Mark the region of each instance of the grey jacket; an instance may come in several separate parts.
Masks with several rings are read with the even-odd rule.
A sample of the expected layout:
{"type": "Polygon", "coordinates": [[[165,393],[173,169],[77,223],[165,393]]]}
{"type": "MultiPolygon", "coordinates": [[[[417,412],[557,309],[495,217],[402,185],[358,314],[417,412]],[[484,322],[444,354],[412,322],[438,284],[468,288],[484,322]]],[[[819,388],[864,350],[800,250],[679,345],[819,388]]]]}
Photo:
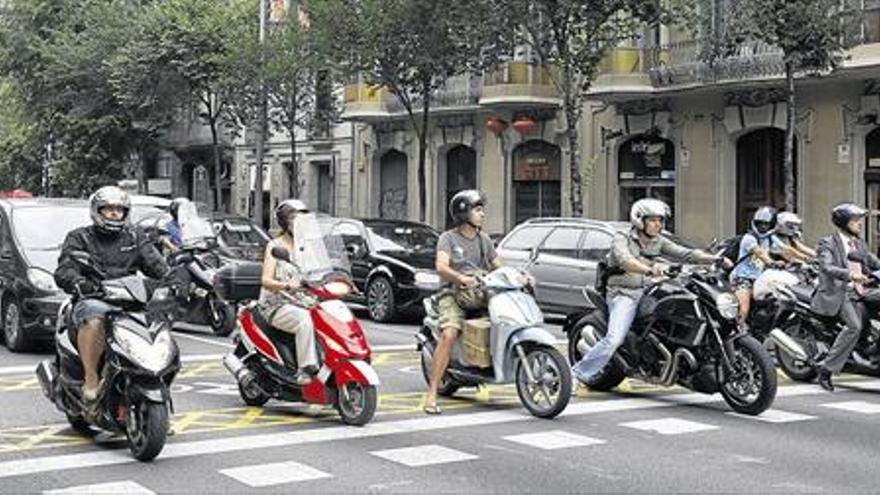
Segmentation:
{"type": "MultiPolygon", "coordinates": [[[[838,314],[845,300],[847,293],[847,286],[850,280],[850,274],[846,252],[847,252],[839,233],[821,238],[817,250],[817,259],[819,266],[819,284],[812,298],[811,309],[818,314],[826,316],[834,316],[838,314]]],[[[869,253],[862,239],[856,239],[856,249],[863,254],[863,270],[864,274],[880,269],[880,259],[869,253]]]]}
{"type": "MultiPolygon", "coordinates": [[[[689,249],[679,245],[664,236],[658,236],[648,244],[643,246],[640,242],[637,229],[632,229],[627,234],[619,233],[614,236],[611,249],[611,267],[621,267],[626,260],[634,258],[644,264],[649,266],[653,265],[658,257],[689,263],[712,263],[716,258],[696,249],[689,249]]],[[[645,275],[634,273],[625,273],[623,274],[610,276],[608,280],[608,289],[640,289],[645,286],[647,279],[645,275]]]]}

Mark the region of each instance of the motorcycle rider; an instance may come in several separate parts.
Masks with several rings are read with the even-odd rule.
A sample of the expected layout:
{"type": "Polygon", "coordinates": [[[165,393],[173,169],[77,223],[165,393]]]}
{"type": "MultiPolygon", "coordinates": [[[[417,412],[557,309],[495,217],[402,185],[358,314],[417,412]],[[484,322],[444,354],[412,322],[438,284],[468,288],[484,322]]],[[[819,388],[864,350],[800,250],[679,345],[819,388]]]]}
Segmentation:
{"type": "Polygon", "coordinates": [[[780,212],[777,216],[775,233],[783,245],[787,249],[783,252],[777,250],[773,254],[786,258],[791,261],[802,262],[808,262],[812,260],[816,257],[816,251],[805,244],[801,241],[802,233],[802,221],[799,216],[791,212],[780,212]]]}
{"type": "Polygon", "coordinates": [[[260,310],[273,327],[295,336],[298,371],[296,380],[299,385],[307,385],[318,370],[318,359],[314,329],[309,311],[295,304],[279,293],[283,291],[291,293],[302,287],[300,273],[294,264],[275,259],[270,252],[276,247],[284,247],[293,257],[295,252],[293,226],[295,215],[309,211],[305,203],[297,199],[288,199],[279,203],[275,210],[276,218],[281,230],[278,235],[267,243],[262,268],[262,286],[259,299],[260,310]]]}
{"type": "Polygon", "coordinates": [[[113,307],[101,300],[101,280],[99,275],[85,268],[73,258],[73,252],[85,252],[89,254],[92,262],[109,279],[135,274],[139,270],[149,277],[161,279],[170,273],[164,259],[144,232],[129,225],[130,198],[126,192],[115,186],[106,186],[97,190],[90,198],[90,213],[92,225],[78,228],[68,233],[63,244],[54,276],[57,285],[74,298],[75,303],[72,310],[73,327],[70,331],[70,337],[77,347],[84,370],[84,381],[82,393],[87,413],[94,416],[96,400],[100,394],[101,383],[97,375],[99,363],[104,351],[105,342],[104,329],[104,317],[113,307]]]}
{"type": "Polygon", "coordinates": [[[436,403],[439,384],[448,365],[453,345],[463,327],[466,312],[455,295],[476,288],[478,282],[475,273],[481,271],[489,271],[501,266],[501,261],[489,236],[482,231],[486,216],[485,207],[487,203],[485,195],[476,189],[458,191],[449,202],[449,212],[454,224],[453,228],[443,233],[438,240],[435,265],[438,273],[444,282],[444,292],[438,300],[439,318],[441,334],[434,357],[434,363],[428,391],[425,396],[423,406],[426,414],[440,414],[441,410],[436,403]]]}
{"type": "Polygon", "coordinates": [[[839,333],[827,355],[816,364],[818,371],[818,383],[826,390],[833,391],[832,375],[840,372],[858,341],[864,324],[863,316],[863,304],[860,300],[865,290],[864,284],[868,279],[865,273],[880,269],[880,259],[869,252],[860,237],[868,211],[853,203],[846,202],[836,205],[831,212],[832,224],[837,228],[837,232],[821,239],[818,246],[819,284],[813,296],[811,308],[817,314],[840,319],[845,325],[845,329],[839,333]],[[862,261],[852,261],[847,257],[855,251],[862,261]]]}
{"type": "Polygon", "coordinates": [[[777,218],[777,213],[775,209],[769,206],[762,206],[754,213],[749,230],[741,239],[735,267],[730,275],[731,285],[735,288],[734,292],[739,302],[739,312],[738,321],[740,325],[744,325],[747,319],[751,305],[752,291],[755,282],[766,267],[777,265],[771,256],[771,252],[778,252],[787,257],[789,252],[775,233],[777,218]]]}
{"type": "Polygon", "coordinates": [[[186,198],[182,197],[174,198],[169,205],[169,212],[172,218],[166,225],[165,228],[169,235],[171,247],[175,250],[179,249],[183,247],[183,235],[182,228],[180,224],[179,215],[180,205],[190,201],[186,198]]]}
{"type": "MultiPolygon", "coordinates": [[[[609,311],[606,334],[572,369],[576,378],[585,384],[606,366],[626,337],[634,320],[644,288],[651,277],[662,277],[670,267],[655,258],[663,256],[690,263],[710,264],[723,259],[696,249],[689,249],[679,245],[660,234],[671,215],[670,207],[660,199],[644,198],[635,202],[631,208],[630,219],[632,227],[628,233],[619,233],[615,235],[609,257],[610,276],[607,281],[607,296],[609,311]]],[[[724,258],[724,263],[731,263],[724,258]]]]}

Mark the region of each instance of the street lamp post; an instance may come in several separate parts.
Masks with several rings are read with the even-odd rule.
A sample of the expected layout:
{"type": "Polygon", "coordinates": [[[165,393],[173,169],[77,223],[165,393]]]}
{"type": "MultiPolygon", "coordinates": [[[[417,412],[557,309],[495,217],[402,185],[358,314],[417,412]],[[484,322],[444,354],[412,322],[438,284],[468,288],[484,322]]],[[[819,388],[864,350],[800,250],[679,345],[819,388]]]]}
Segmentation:
{"type": "MultiPolygon", "coordinates": [[[[255,223],[261,227],[265,227],[263,220],[263,166],[265,150],[267,112],[266,105],[266,88],[264,83],[261,79],[260,84],[260,92],[259,111],[256,136],[256,165],[254,185],[254,196],[252,218],[255,223]]],[[[262,65],[263,57],[263,44],[264,46],[267,27],[267,0],[259,0],[260,4],[259,34],[260,52],[260,60],[262,65]]]]}

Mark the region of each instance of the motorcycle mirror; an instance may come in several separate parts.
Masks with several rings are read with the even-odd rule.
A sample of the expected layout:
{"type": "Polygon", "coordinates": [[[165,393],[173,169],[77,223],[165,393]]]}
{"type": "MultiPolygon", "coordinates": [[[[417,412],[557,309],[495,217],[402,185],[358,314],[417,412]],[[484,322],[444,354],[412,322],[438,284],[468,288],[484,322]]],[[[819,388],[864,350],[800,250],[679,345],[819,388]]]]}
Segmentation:
{"type": "Polygon", "coordinates": [[[290,252],[285,248],[280,246],[272,247],[271,254],[275,259],[289,262],[291,261],[290,256],[290,252]]]}
{"type": "Polygon", "coordinates": [[[530,251],[530,256],[529,254],[528,262],[531,263],[535,261],[538,257],[539,253],[537,247],[533,247],[530,251]]]}

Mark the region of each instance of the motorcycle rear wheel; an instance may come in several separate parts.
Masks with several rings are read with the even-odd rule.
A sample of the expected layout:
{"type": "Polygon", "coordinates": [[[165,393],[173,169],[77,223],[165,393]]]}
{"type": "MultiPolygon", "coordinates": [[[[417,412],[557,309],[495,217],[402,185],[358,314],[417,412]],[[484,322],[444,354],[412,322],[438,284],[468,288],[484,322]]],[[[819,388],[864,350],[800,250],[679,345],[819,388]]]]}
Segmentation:
{"type": "Polygon", "coordinates": [[[214,335],[224,337],[230,335],[234,329],[236,324],[236,315],[234,309],[230,304],[223,301],[215,301],[217,309],[217,317],[215,318],[212,311],[208,310],[210,314],[210,325],[213,331],[214,335]]]}
{"type": "Polygon", "coordinates": [[[270,396],[261,390],[254,384],[246,388],[240,383],[238,383],[238,387],[241,398],[245,404],[251,407],[262,407],[270,398],[270,396]]]}
{"type": "MultiPolygon", "coordinates": [[[[581,333],[586,326],[591,325],[595,328],[597,337],[602,338],[607,332],[606,321],[599,312],[594,312],[577,323],[569,333],[568,340],[569,360],[573,366],[583,358],[584,354],[579,351],[577,347],[579,342],[582,340],[581,333]]],[[[625,372],[613,358],[606,366],[589,380],[583,383],[590,389],[597,391],[610,391],[620,384],[626,377],[625,372]]]]}
{"type": "Polygon", "coordinates": [[[736,372],[728,377],[719,363],[720,390],[723,397],[729,406],[736,412],[749,415],[758,415],[770,407],[775,399],[777,388],[777,375],[771,357],[763,347],[753,336],[743,336],[733,343],[735,353],[731,359],[736,372]]]}
{"type": "MultiPolygon", "coordinates": [[[[457,381],[447,372],[445,372],[438,386],[438,395],[445,397],[450,397],[454,395],[462,385],[457,381]]],[[[421,361],[421,368],[426,385],[430,385],[431,376],[433,372],[433,361],[429,361],[426,357],[423,350],[420,355],[421,361]]]]}

